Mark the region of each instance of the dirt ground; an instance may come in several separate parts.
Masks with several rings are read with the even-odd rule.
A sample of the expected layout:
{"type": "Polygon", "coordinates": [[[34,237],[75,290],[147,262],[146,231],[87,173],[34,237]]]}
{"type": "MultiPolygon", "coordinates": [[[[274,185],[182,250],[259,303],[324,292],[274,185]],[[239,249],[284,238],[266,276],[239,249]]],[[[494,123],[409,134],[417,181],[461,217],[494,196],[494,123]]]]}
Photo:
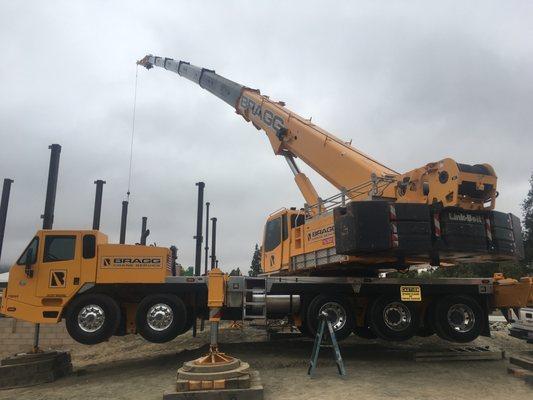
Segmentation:
{"type": "MultiPolygon", "coordinates": [[[[533,398],[533,388],[506,373],[506,360],[494,361],[417,362],[406,358],[405,350],[421,348],[444,348],[449,345],[436,337],[412,339],[401,344],[393,344],[377,340],[365,340],[352,336],[340,345],[348,376],[343,379],[338,376],[330,348],[322,349],[316,375],[312,380],[306,376],[307,366],[312,347],[312,341],[300,338],[267,339],[264,331],[249,326],[243,331],[226,328],[221,329],[221,349],[250,363],[253,368],[258,370],[265,389],[265,399],[333,399],[337,400],[348,399],[454,399],[504,399],[508,400],[533,398]]],[[[148,343],[136,336],[119,337],[97,346],[76,346],[71,349],[75,374],[52,383],[19,389],[0,391],[0,399],[119,399],[138,400],[161,399],[164,391],[172,388],[177,368],[185,361],[195,358],[206,352],[207,335],[206,331],[193,338],[190,332],[169,343],[160,345],[148,343]]],[[[506,351],[507,355],[525,350],[532,350],[533,346],[509,336],[505,330],[493,331],[493,338],[480,338],[471,345],[497,347],[506,351]]]]}

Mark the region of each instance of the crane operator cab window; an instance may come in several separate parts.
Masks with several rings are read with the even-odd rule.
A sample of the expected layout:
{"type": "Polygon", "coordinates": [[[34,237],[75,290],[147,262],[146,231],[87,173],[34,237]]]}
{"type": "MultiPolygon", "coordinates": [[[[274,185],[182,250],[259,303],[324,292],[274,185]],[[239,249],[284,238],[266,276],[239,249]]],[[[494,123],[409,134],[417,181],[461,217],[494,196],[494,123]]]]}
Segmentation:
{"type": "Polygon", "coordinates": [[[273,218],[266,223],[264,236],[263,249],[263,260],[262,258],[264,272],[270,272],[280,269],[282,264],[284,255],[284,247],[287,243],[288,233],[287,213],[286,212],[273,218]]]}
{"type": "Polygon", "coordinates": [[[283,218],[279,217],[272,220],[268,221],[265,228],[264,251],[269,252],[273,250],[280,245],[281,241],[281,223],[283,218]]]}

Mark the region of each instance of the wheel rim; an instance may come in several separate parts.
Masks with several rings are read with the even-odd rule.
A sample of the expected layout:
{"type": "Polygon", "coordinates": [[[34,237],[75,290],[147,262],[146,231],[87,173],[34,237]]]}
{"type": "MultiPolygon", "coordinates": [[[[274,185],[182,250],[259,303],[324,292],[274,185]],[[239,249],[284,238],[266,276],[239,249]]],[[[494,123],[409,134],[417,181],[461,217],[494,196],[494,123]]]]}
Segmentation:
{"type": "Polygon", "coordinates": [[[327,312],[329,321],[331,321],[333,329],[337,331],[341,330],[346,324],[347,318],[346,310],[339,303],[333,302],[326,302],[320,309],[318,315],[319,315],[323,312],[327,312]]]}
{"type": "Polygon", "coordinates": [[[383,310],[383,320],[386,326],[390,329],[394,331],[399,332],[406,330],[411,324],[412,318],[409,308],[400,302],[394,302],[386,305],[383,310]]]}
{"type": "Polygon", "coordinates": [[[78,314],[78,326],[85,332],[89,333],[93,333],[101,329],[104,324],[105,320],[105,313],[103,309],[99,306],[94,304],[90,304],[83,307],[78,314]]]}
{"type": "Polygon", "coordinates": [[[147,315],[147,323],[150,328],[156,331],[162,331],[169,328],[173,321],[173,312],[171,307],[167,304],[159,303],[154,305],[148,310],[147,315]]]}
{"type": "Polygon", "coordinates": [[[450,327],[455,331],[461,333],[467,333],[472,330],[475,324],[475,315],[473,310],[468,306],[464,304],[455,304],[450,307],[447,313],[447,320],[450,327]]]}

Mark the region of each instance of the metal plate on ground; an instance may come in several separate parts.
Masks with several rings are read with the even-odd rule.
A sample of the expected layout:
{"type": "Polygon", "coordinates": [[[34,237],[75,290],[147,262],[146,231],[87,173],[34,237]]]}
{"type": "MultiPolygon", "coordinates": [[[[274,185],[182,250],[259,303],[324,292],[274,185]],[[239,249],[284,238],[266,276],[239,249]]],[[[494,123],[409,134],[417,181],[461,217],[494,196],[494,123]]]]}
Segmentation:
{"type": "Polygon", "coordinates": [[[492,347],[468,346],[454,346],[449,348],[434,350],[422,350],[413,352],[413,359],[418,362],[439,361],[463,361],[486,360],[502,360],[504,357],[504,351],[500,349],[492,347]]]}

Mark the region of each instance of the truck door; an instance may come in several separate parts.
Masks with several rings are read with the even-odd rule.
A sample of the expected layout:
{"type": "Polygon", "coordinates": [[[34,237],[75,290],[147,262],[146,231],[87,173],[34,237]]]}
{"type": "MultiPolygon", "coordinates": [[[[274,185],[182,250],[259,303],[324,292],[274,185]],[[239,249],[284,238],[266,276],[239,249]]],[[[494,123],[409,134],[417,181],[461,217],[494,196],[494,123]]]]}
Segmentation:
{"type": "Polygon", "coordinates": [[[281,215],[276,216],[267,221],[265,229],[263,248],[263,269],[265,273],[277,271],[283,268],[288,268],[289,254],[290,256],[287,213],[286,212],[281,215]]]}
{"type": "Polygon", "coordinates": [[[282,216],[278,216],[267,221],[265,228],[263,248],[263,271],[267,273],[279,270],[281,266],[282,256],[282,248],[281,244],[282,240],[282,216]]]}
{"type": "Polygon", "coordinates": [[[70,295],[77,286],[79,280],[80,272],[81,247],[79,244],[79,235],[70,233],[64,234],[53,233],[43,234],[41,258],[36,266],[35,273],[37,279],[36,292],[36,297],[56,296],[61,297],[70,295]]]}

